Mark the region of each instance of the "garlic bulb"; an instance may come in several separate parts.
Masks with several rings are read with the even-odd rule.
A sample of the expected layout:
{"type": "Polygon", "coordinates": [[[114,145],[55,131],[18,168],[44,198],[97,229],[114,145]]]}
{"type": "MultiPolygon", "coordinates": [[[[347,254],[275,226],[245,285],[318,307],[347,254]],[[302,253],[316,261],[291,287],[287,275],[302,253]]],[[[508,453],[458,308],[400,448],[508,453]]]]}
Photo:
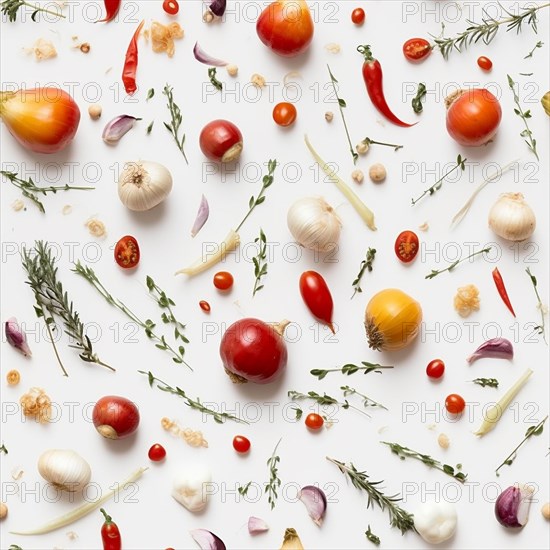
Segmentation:
{"type": "Polygon", "coordinates": [[[527,239],[534,233],[536,226],[536,220],[534,212],[531,208],[524,200],[523,194],[519,193],[505,193],[500,196],[489,212],[489,226],[495,234],[505,239],[513,241],[522,241],[527,239]]]}
{"type": "Polygon", "coordinates": [[[170,173],[166,167],[158,163],[150,161],[138,161],[136,162],[127,162],[123,170],[119,176],[118,185],[118,192],[121,202],[131,210],[136,211],[144,211],[152,209],[160,203],[167,197],[171,190],[173,181],[170,173]]]}
{"type": "Polygon", "coordinates": [[[417,531],[424,540],[431,544],[439,544],[448,540],[455,534],[457,525],[457,515],[456,510],[453,504],[444,502],[438,503],[424,503],[414,512],[414,525],[417,531]]]}
{"type": "Polygon", "coordinates": [[[307,197],[297,200],[290,208],[287,215],[287,221],[288,227],[295,240],[302,246],[308,249],[322,252],[326,252],[333,249],[340,237],[341,223],[340,219],[332,207],[323,198],[317,197],[307,197]]]}
{"type": "Polygon", "coordinates": [[[59,489],[73,492],[81,490],[89,483],[91,476],[91,469],[87,461],[74,451],[57,449],[55,450],[48,450],[41,455],[38,461],[38,469],[41,476],[59,489]]]}
{"type": "Polygon", "coordinates": [[[203,465],[196,465],[185,468],[175,479],[173,483],[172,496],[173,498],[191,512],[200,512],[206,507],[209,494],[208,490],[211,480],[211,474],[209,469],[203,465]]]}

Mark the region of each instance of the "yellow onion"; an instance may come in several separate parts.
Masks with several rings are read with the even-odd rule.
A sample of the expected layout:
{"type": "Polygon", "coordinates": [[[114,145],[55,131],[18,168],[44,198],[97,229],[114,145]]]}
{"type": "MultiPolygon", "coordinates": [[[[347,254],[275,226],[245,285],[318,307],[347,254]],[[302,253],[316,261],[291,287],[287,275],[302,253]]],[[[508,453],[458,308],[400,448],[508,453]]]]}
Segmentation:
{"type": "Polygon", "coordinates": [[[366,307],[365,316],[365,327],[370,348],[380,351],[384,350],[393,351],[402,349],[412,342],[418,334],[422,318],[422,310],[419,303],[399,289],[385,289],[373,296],[366,307]]]}
{"type": "Polygon", "coordinates": [[[549,117],[550,115],[550,91],[545,93],[541,100],[541,104],[542,104],[544,110],[549,117]]]}

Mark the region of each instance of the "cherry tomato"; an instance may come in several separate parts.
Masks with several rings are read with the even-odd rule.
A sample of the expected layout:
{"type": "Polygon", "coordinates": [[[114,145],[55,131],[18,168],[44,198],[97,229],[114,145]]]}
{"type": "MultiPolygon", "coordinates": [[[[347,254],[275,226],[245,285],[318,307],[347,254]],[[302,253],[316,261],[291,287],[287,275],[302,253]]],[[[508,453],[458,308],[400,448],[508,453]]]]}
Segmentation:
{"type": "Polygon", "coordinates": [[[199,305],[202,310],[207,313],[209,313],[211,310],[210,304],[206,301],[203,300],[199,302],[199,305]]]}
{"type": "Polygon", "coordinates": [[[451,394],[447,396],[445,402],[445,406],[448,412],[452,414],[458,414],[465,410],[465,401],[460,395],[456,394],[451,394]]]}
{"type": "Polygon", "coordinates": [[[305,419],[305,423],[307,427],[313,430],[316,430],[321,429],[324,423],[324,420],[322,416],[316,413],[309,413],[305,419]]]}
{"type": "Polygon", "coordinates": [[[425,59],[430,55],[432,51],[432,47],[428,41],[422,38],[413,38],[406,41],[403,46],[403,51],[404,55],[408,61],[415,63],[421,62],[425,59]]]}
{"type": "Polygon", "coordinates": [[[480,68],[485,71],[490,71],[492,68],[493,64],[491,60],[487,57],[486,56],[482,56],[477,59],[477,63],[480,68]]]}
{"type": "Polygon", "coordinates": [[[434,359],[428,364],[426,369],[426,373],[429,378],[438,379],[443,376],[445,370],[445,366],[444,362],[440,359],[434,359]]]}
{"type": "Polygon", "coordinates": [[[155,445],[152,445],[148,452],[148,456],[151,461],[157,462],[162,461],[166,456],[166,451],[162,445],[158,444],[153,444],[155,445]]]}
{"type": "Polygon", "coordinates": [[[172,15],[176,15],[179,11],[179,5],[177,1],[175,0],[164,0],[163,5],[163,9],[167,14],[172,15]]]}
{"type": "Polygon", "coordinates": [[[291,126],[295,122],[297,115],[297,111],[295,106],[292,103],[284,102],[276,104],[273,110],[273,119],[277,125],[284,127],[291,126]]]}
{"type": "Polygon", "coordinates": [[[324,322],[334,334],[334,329],[332,321],[333,305],[333,300],[329,289],[323,277],[318,273],[314,271],[306,271],[301,275],[299,284],[301,296],[311,313],[318,319],[324,322]]]}
{"type": "Polygon", "coordinates": [[[419,249],[419,240],[417,235],[414,232],[406,230],[399,234],[395,242],[394,249],[398,259],[404,263],[408,263],[412,262],[418,253],[419,249]]]}
{"type": "Polygon", "coordinates": [[[127,269],[136,267],[140,259],[140,250],[136,239],[132,236],[123,236],[116,244],[114,251],[115,262],[122,268],[127,269]]]}
{"type": "Polygon", "coordinates": [[[214,275],[213,282],[214,286],[219,290],[224,290],[222,291],[229,290],[233,285],[234,279],[231,273],[223,271],[218,272],[214,275]]]}
{"type": "Polygon", "coordinates": [[[250,440],[244,436],[238,435],[233,438],[233,447],[237,452],[242,454],[246,453],[250,450],[251,444],[250,440]]]}
{"type": "Polygon", "coordinates": [[[365,19],[365,11],[361,8],[357,8],[352,11],[351,18],[352,22],[357,25],[361,25],[364,23],[365,19]]]}

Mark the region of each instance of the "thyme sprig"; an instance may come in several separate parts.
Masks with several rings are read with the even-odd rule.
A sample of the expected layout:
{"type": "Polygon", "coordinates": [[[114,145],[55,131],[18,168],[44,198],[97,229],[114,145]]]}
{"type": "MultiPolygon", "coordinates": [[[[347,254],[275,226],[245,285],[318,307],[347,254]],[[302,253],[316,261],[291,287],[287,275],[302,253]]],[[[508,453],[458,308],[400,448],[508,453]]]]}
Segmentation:
{"type": "Polygon", "coordinates": [[[264,288],[264,284],[260,284],[263,276],[267,275],[268,265],[266,260],[267,256],[267,240],[264,232],[260,227],[260,232],[259,237],[255,238],[254,242],[258,245],[258,255],[252,258],[254,266],[254,271],[255,279],[252,296],[254,297],[257,292],[264,288]]]}
{"type": "Polygon", "coordinates": [[[432,195],[441,188],[444,182],[445,178],[458,169],[464,172],[467,159],[463,157],[459,154],[457,157],[456,164],[453,168],[448,171],[433,185],[429,188],[424,191],[420,196],[415,199],[411,199],[412,205],[413,206],[415,205],[427,195],[432,195]]]}
{"type": "Polygon", "coordinates": [[[295,400],[312,400],[321,406],[334,405],[339,406],[344,409],[353,409],[365,415],[371,417],[366,412],[352,405],[346,400],[343,403],[325,393],[321,395],[313,391],[309,391],[306,395],[296,391],[288,391],[287,395],[290,399],[295,400]]]}
{"type": "Polygon", "coordinates": [[[274,509],[278,495],[277,490],[281,485],[281,481],[278,475],[278,465],[280,462],[280,457],[276,453],[282,439],[279,440],[275,447],[271,456],[266,463],[269,469],[269,474],[270,476],[269,481],[266,485],[265,492],[268,496],[268,501],[272,510],[274,509]]]}
{"type": "Polygon", "coordinates": [[[394,151],[397,151],[405,146],[402,145],[394,144],[373,140],[368,137],[364,138],[360,143],[364,145],[366,145],[370,147],[370,145],[378,145],[390,147],[394,148],[394,151]]]}
{"type": "Polygon", "coordinates": [[[525,128],[520,134],[529,148],[538,160],[540,160],[537,151],[537,142],[533,135],[532,131],[530,129],[527,121],[532,117],[530,109],[523,111],[519,101],[519,96],[516,90],[514,81],[509,74],[507,76],[509,87],[513,94],[515,106],[514,113],[522,119],[524,124],[525,128]]]}
{"type": "Polygon", "coordinates": [[[339,372],[349,376],[359,371],[363,371],[363,374],[368,374],[372,372],[378,373],[382,373],[382,369],[393,369],[393,366],[384,366],[377,364],[362,361],[360,366],[353,364],[344,364],[341,368],[327,369],[314,369],[309,372],[320,380],[324,379],[330,372],[339,372]]]}
{"type": "Polygon", "coordinates": [[[532,49],[524,58],[525,59],[532,58],[536,50],[543,47],[544,43],[542,41],[538,41],[532,49]]]}
{"type": "MultiPolygon", "coordinates": [[[[393,443],[382,441],[381,443],[389,447],[393,453],[399,456],[401,460],[405,460],[407,458],[412,458],[422,462],[429,467],[434,468],[452,477],[462,483],[466,482],[467,475],[459,471],[455,471],[455,468],[449,465],[442,463],[428,455],[413,450],[397,443],[393,443]]],[[[458,465],[456,469],[459,470],[458,465]]]]}
{"type": "Polygon", "coordinates": [[[388,410],[385,406],[378,402],[372,399],[366,395],[356,390],[356,389],[346,385],[339,388],[343,391],[344,397],[351,395],[355,395],[361,398],[364,407],[378,407],[383,409],[388,410]]]}
{"type": "Polygon", "coordinates": [[[36,22],[36,17],[39,12],[42,12],[63,18],[67,17],[58,11],[54,11],[40,7],[39,5],[28,2],[24,0],[5,0],[0,4],[2,13],[8,16],[10,22],[16,21],[17,13],[22,6],[26,6],[31,8],[34,10],[31,15],[32,21],[36,22]]]}
{"type": "Polygon", "coordinates": [[[382,511],[388,510],[391,526],[400,529],[402,534],[410,530],[415,531],[413,515],[401,508],[397,503],[403,500],[398,493],[390,496],[385,495],[379,488],[383,481],[371,481],[368,475],[364,472],[358,471],[353,463],[347,464],[328,457],[326,457],[328,461],[336,465],[343,474],[351,481],[352,485],[358,489],[367,493],[368,499],[367,507],[374,507],[374,503],[380,507],[382,511]]]}
{"type": "Polygon", "coordinates": [[[222,82],[218,80],[217,75],[217,71],[216,67],[210,67],[212,68],[208,68],[208,75],[209,79],[212,84],[217,90],[221,91],[223,90],[223,86],[222,82]]]}
{"type": "Polygon", "coordinates": [[[531,273],[530,268],[527,268],[526,271],[530,278],[538,301],[537,307],[540,311],[541,317],[541,325],[536,325],[534,329],[536,333],[542,335],[545,343],[547,343],[546,337],[545,318],[545,308],[540,297],[538,290],[538,285],[537,278],[531,273]]]}
{"type": "Polygon", "coordinates": [[[499,384],[498,380],[494,378],[477,378],[471,381],[474,382],[472,383],[482,386],[480,387],[485,387],[498,388],[499,384]]]}
{"type": "Polygon", "coordinates": [[[416,95],[412,100],[411,104],[413,109],[415,113],[420,114],[423,110],[422,99],[427,95],[427,91],[425,83],[419,83],[416,95]]]}
{"type": "Polygon", "coordinates": [[[252,481],[248,481],[245,485],[240,485],[237,489],[238,493],[242,496],[246,496],[250,487],[252,483],[252,481]]]}
{"type": "Polygon", "coordinates": [[[138,373],[148,376],[148,381],[151,388],[155,387],[160,390],[177,396],[185,400],[185,404],[191,408],[209,416],[212,416],[215,422],[222,424],[227,420],[232,420],[239,423],[249,424],[249,422],[229,413],[216,411],[205,406],[198,397],[195,399],[190,398],[184,390],[177,386],[173,387],[153,375],[152,371],[144,371],[138,370],[138,373]]]}
{"type": "Polygon", "coordinates": [[[352,300],[357,293],[362,293],[362,289],[360,285],[363,276],[365,271],[372,272],[373,268],[373,264],[377,250],[369,247],[367,251],[365,259],[361,262],[359,271],[356,277],[352,283],[352,287],[354,288],[354,292],[351,298],[352,300]]]}
{"type": "Polygon", "coordinates": [[[473,253],[466,257],[467,258],[460,259],[456,261],[451,264],[446,268],[441,270],[432,270],[431,273],[425,276],[425,279],[432,279],[438,275],[447,271],[452,271],[457,265],[474,257],[481,254],[487,253],[493,248],[489,246],[473,253]]]}
{"type": "Polygon", "coordinates": [[[90,187],[70,186],[67,184],[63,186],[44,186],[46,187],[37,186],[31,178],[25,180],[17,177],[17,173],[6,171],[0,171],[0,174],[6,178],[11,184],[20,189],[23,196],[31,200],[38,208],[43,213],[45,213],[45,209],[43,204],[38,197],[37,194],[47,195],[47,193],[57,193],[57,191],[78,190],[92,190],[96,188],[90,187]]]}
{"type": "Polygon", "coordinates": [[[174,139],[187,164],[189,164],[184,149],[184,145],[186,137],[184,133],[180,139],[179,136],[179,132],[182,121],[182,117],[180,108],[175,102],[173,96],[173,87],[166,84],[163,90],[163,95],[166,95],[168,101],[167,106],[170,112],[171,118],[170,123],[164,122],[166,129],[170,132],[174,139]]]}
{"type": "Polygon", "coordinates": [[[368,540],[376,546],[379,546],[381,542],[380,538],[371,531],[371,528],[369,523],[367,531],[366,530],[365,534],[368,540]]]}

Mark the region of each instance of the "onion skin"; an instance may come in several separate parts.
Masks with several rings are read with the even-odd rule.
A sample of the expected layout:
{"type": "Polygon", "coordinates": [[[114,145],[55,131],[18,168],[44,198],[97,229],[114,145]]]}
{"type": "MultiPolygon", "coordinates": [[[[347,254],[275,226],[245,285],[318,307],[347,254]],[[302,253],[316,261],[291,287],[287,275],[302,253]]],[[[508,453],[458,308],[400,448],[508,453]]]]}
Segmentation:
{"type": "Polygon", "coordinates": [[[236,161],[239,158],[243,148],[243,137],[236,125],[229,121],[221,119],[217,119],[209,123],[202,129],[199,140],[201,150],[206,157],[212,160],[224,163],[236,161]]]}
{"type": "Polygon", "coordinates": [[[447,131],[454,140],[462,146],[473,147],[485,145],[496,135],[502,116],[502,110],[498,99],[486,89],[473,89],[471,90],[461,90],[446,99],[447,107],[447,114],[446,121],[447,131]]]}
{"type": "Polygon", "coordinates": [[[68,93],[57,88],[47,88],[40,88],[20,90],[14,92],[0,92],[0,116],[9,131],[20,144],[27,149],[36,153],[52,154],[63,150],[73,139],[77,131],[80,120],[80,111],[78,106],[68,93]]]}
{"type": "Polygon", "coordinates": [[[94,425],[99,433],[104,437],[110,439],[122,439],[131,435],[137,430],[140,419],[139,411],[135,403],[123,397],[117,396],[106,396],[97,401],[94,407],[92,417],[94,425]]]}

